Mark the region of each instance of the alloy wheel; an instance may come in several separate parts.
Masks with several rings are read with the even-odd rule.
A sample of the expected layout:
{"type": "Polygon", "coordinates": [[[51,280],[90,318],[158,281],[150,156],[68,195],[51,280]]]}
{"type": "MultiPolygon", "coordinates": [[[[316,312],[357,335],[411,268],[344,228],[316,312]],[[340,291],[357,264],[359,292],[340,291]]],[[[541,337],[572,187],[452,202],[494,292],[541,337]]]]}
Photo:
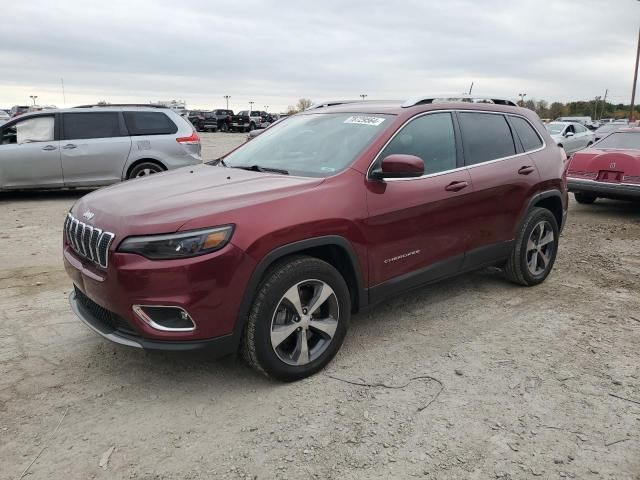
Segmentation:
{"type": "Polygon", "coordinates": [[[526,254],[526,261],[529,272],[534,276],[538,276],[544,273],[552,259],[555,247],[555,238],[553,229],[551,225],[548,221],[544,220],[537,223],[530,233],[527,243],[526,254]]]}
{"type": "Polygon", "coordinates": [[[151,168],[146,168],[144,169],[143,169],[138,172],[137,173],[135,177],[136,178],[142,177],[157,173],[159,171],[158,170],[151,168]]]}
{"type": "Polygon", "coordinates": [[[279,301],[272,318],[270,336],[272,348],[280,360],[289,365],[300,366],[308,364],[322,355],[327,349],[331,343],[337,330],[339,319],[339,309],[337,297],[333,289],[326,283],[320,280],[310,279],[298,283],[288,289],[279,301]]]}

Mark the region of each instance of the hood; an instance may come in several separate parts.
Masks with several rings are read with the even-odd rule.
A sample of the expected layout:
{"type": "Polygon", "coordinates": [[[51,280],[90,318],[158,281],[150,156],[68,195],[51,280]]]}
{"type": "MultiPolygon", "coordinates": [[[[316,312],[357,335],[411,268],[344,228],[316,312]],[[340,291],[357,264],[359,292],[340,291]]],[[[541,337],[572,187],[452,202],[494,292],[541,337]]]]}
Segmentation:
{"type": "Polygon", "coordinates": [[[232,168],[204,165],[191,166],[125,182],[95,191],[79,199],[72,209],[72,214],[81,221],[112,232],[119,236],[164,233],[176,232],[188,221],[203,217],[208,217],[284,197],[320,184],[324,179],[255,172],[232,168]]]}
{"type": "Polygon", "coordinates": [[[605,149],[589,148],[575,153],[572,158],[568,172],[576,171],[597,173],[602,170],[615,171],[623,172],[627,176],[635,176],[640,175],[640,150],[625,150],[605,149]]]}

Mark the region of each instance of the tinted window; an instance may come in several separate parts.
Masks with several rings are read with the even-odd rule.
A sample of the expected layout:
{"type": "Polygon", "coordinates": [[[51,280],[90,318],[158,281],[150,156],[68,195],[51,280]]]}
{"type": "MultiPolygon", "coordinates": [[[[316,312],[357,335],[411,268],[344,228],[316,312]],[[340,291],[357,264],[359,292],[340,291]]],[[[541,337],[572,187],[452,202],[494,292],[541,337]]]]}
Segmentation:
{"type": "Polygon", "coordinates": [[[176,125],[169,119],[167,115],[161,112],[124,112],[125,123],[131,136],[152,135],[172,134],[176,133],[178,129],[176,125]]]}
{"type": "Polygon", "coordinates": [[[512,125],[522,144],[525,151],[529,151],[537,149],[541,147],[543,143],[533,127],[524,119],[520,117],[510,117],[512,125]]]}
{"type": "Polygon", "coordinates": [[[456,150],[454,129],[451,113],[437,113],[422,116],[415,119],[400,130],[379,156],[378,162],[390,154],[405,154],[417,156],[423,159],[425,166],[425,174],[435,173],[456,168],[456,150]]]}
{"type": "Polygon", "coordinates": [[[466,163],[470,165],[515,155],[515,148],[512,135],[508,124],[504,116],[498,114],[476,113],[463,113],[459,113],[460,124],[462,132],[462,137],[466,163]]]}
{"type": "Polygon", "coordinates": [[[579,124],[575,124],[575,129],[577,133],[581,133],[586,131],[587,130],[586,127],[583,126],[579,124]]]}
{"type": "Polygon", "coordinates": [[[121,136],[120,130],[119,117],[118,112],[105,112],[101,113],[67,113],[63,114],[63,124],[64,138],[69,140],[74,139],[108,138],[121,136]]]}

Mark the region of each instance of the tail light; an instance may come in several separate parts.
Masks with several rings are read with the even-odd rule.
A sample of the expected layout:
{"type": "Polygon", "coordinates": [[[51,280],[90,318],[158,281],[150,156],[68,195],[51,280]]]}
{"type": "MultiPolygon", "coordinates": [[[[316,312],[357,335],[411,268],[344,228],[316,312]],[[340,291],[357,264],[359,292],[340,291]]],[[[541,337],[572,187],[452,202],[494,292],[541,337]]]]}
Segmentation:
{"type": "Polygon", "coordinates": [[[180,137],[176,138],[176,141],[181,144],[186,145],[192,145],[199,144],[200,142],[200,138],[197,133],[193,131],[192,135],[188,137],[180,137]]]}

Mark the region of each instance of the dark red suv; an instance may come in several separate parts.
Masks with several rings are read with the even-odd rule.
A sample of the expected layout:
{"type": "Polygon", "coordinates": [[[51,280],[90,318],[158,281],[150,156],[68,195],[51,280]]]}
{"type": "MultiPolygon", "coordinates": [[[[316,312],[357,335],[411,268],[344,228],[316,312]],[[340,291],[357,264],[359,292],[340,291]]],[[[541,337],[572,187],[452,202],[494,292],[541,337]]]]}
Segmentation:
{"type": "Polygon", "coordinates": [[[509,279],[525,286],[541,283],[552,269],[567,208],[565,158],[534,113],[503,99],[461,99],[421,97],[404,102],[333,102],[317,105],[280,123],[222,158],[201,166],[184,168],[98,190],[78,200],[65,221],[64,264],[75,286],[70,300],[74,312],[97,333],[119,344],[152,349],[181,350],[209,347],[220,356],[240,350],[255,369],[279,379],[292,380],[311,375],[332,360],[345,336],[351,315],[410,288],[485,266],[500,265],[509,279]]]}

